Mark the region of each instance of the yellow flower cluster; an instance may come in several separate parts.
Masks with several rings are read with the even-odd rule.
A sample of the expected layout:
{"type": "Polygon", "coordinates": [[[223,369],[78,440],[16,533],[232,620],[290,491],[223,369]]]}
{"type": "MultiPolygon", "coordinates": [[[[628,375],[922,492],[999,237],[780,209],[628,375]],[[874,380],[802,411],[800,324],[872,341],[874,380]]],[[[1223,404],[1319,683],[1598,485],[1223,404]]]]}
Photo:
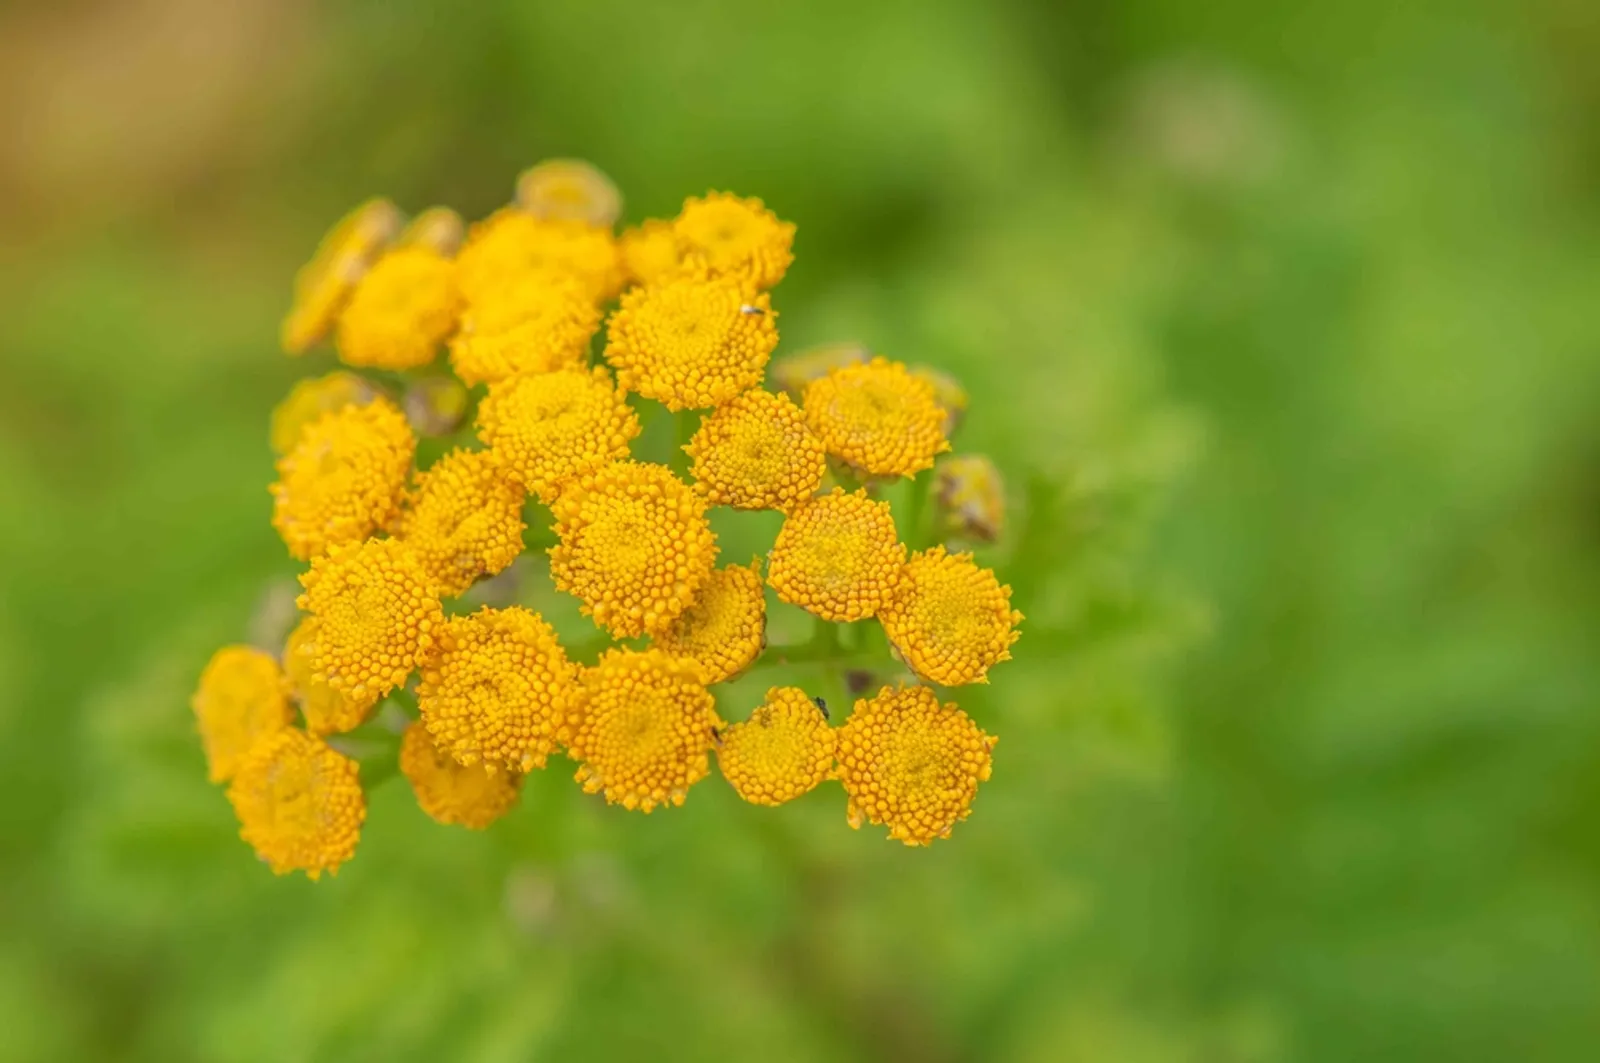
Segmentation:
{"type": "Polygon", "coordinates": [[[366,812],[358,755],[396,760],[422,811],[436,821],[480,830],[515,807],[525,775],[564,753],[583,788],[629,810],[679,805],[716,758],[730,787],[752,805],[783,805],[836,778],[846,791],[850,823],[877,822],[909,845],[948,835],[988,774],[993,740],[925,685],[984,682],[1018,637],[1009,589],[971,557],[924,539],[930,529],[990,543],[1003,523],[1003,495],[978,456],[954,456],[925,478],[969,405],[959,382],[935,370],[872,357],[862,344],[839,344],[771,361],[780,340],[771,290],[790,268],[795,229],[759,201],[716,192],[686,200],[680,213],[617,232],[622,195],[603,173],[578,160],[550,160],[521,174],[513,202],[469,227],[448,207],[432,207],[408,222],[387,199],[367,202],[333,228],[298,277],[282,343],[297,355],[328,339],[343,368],[300,383],[273,413],[272,523],[302,570],[301,618],[278,651],[225,646],[202,673],[192,702],[212,781],[226,785],[244,838],[275,871],[333,872],[353,853],[366,812]],[[744,720],[724,722],[713,688],[753,669],[792,664],[900,675],[835,728],[822,701],[796,686],[774,686],[744,720]],[[718,567],[712,508],[773,511],[782,522],[765,562],[718,567]],[[813,614],[817,638],[767,654],[768,596],[813,614]],[[575,598],[588,638],[522,605],[524,590],[575,598]],[[878,620],[853,629],[845,650],[832,624],[878,620]]]}

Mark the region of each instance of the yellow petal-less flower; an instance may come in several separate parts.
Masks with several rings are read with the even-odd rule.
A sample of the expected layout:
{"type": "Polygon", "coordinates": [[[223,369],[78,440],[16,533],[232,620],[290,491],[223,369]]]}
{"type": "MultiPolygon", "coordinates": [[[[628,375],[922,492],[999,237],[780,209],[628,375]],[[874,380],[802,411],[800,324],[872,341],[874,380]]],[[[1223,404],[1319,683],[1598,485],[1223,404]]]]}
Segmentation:
{"type": "Polygon", "coordinates": [[[411,546],[439,597],[452,597],[466,591],[478,578],[503,571],[523,550],[525,491],[506,476],[494,453],[455,450],[421,473],[391,529],[394,535],[411,546]]]}
{"type": "Polygon", "coordinates": [[[323,238],[313,257],[298,273],[295,280],[293,305],[282,324],[281,340],[284,351],[292,355],[304,354],[328,335],[355,286],[375,258],[400,230],[404,218],[397,207],[387,199],[375,198],[360,205],[332,228],[323,238]]]}
{"type": "Polygon", "coordinates": [[[747,566],[732,566],[714,571],[701,588],[693,603],[653,640],[656,647],[675,656],[691,659],[701,666],[704,680],[709,684],[722,682],[738,674],[759,656],[765,644],[766,600],[757,562],[747,566]]]}
{"type": "Polygon", "coordinates": [[[753,711],[749,718],[722,731],[717,757],[723,775],[742,799],[756,805],[777,806],[809,792],[832,773],[837,737],[817,704],[798,687],[769,688],[764,703],[753,711]]]}
{"type": "Polygon", "coordinates": [[[826,458],[821,444],[806,425],[800,411],[788,397],[753,388],[707,417],[684,450],[690,455],[696,487],[713,503],[741,508],[787,510],[816,493],[826,472],[826,458]]]}
{"type": "Polygon", "coordinates": [[[627,455],[630,441],[640,432],[639,419],[602,366],[587,370],[578,368],[543,374],[513,377],[491,385],[477,412],[478,436],[500,459],[507,475],[546,502],[550,502],[567,482],[627,455]]]}
{"type": "Polygon", "coordinates": [[[247,646],[233,645],[219,649],[205,667],[191,701],[208,766],[208,777],[213,784],[227,781],[234,776],[248,751],[264,737],[289,726],[293,718],[283,675],[276,661],[269,654],[247,646]]]}
{"type": "Polygon", "coordinates": [[[426,572],[412,550],[399,540],[372,540],[335,547],[312,563],[310,571],[299,576],[306,592],[299,597],[298,606],[318,620],[312,651],[313,667],[333,688],[358,701],[379,697],[404,683],[408,675],[430,658],[443,618],[440,602],[432,592],[426,572]]]}
{"type": "Polygon", "coordinates": [[[916,847],[949,836],[952,827],[967,816],[979,783],[991,777],[991,752],[998,739],[983,733],[969,717],[954,705],[941,705],[931,689],[917,686],[900,689],[885,687],[871,700],[858,700],[848,721],[838,730],[838,777],[849,797],[847,814],[851,827],[858,828],[866,821],[889,826],[891,837],[916,847]]]}
{"type": "Polygon", "coordinates": [[[400,370],[418,369],[432,362],[441,343],[455,330],[462,304],[455,283],[455,268],[449,259],[432,250],[419,246],[397,248],[381,256],[359,283],[337,321],[337,347],[341,360],[352,366],[400,370]]]}
{"type": "Polygon", "coordinates": [[[718,547],[706,518],[704,501],[663,466],[631,462],[618,462],[570,483],[552,505],[559,542],[550,549],[551,573],[558,588],[580,599],[582,610],[617,638],[659,633],[689,606],[712,572],[718,547]]]}
{"type": "Polygon", "coordinates": [[[328,412],[350,405],[368,402],[378,394],[373,386],[356,374],[341,370],[319,377],[301,379],[274,409],[271,416],[270,443],[275,453],[282,455],[292,450],[302,430],[328,412]]]}
{"type": "Polygon", "coordinates": [[[396,241],[397,247],[421,247],[447,257],[454,256],[462,244],[465,234],[465,226],[462,218],[455,210],[444,206],[435,206],[422,211],[408,222],[396,241]]]}
{"type": "Polygon", "coordinates": [[[870,360],[871,354],[866,346],[856,341],[844,341],[816,346],[775,358],[768,369],[773,384],[796,402],[803,402],[806,388],[814,381],[824,377],[836,369],[851,365],[863,364],[870,360]]]}
{"type": "Polygon", "coordinates": [[[655,283],[675,272],[684,264],[677,236],[672,222],[658,219],[648,219],[639,226],[625,230],[619,238],[619,248],[624,269],[629,281],[635,284],[648,284],[655,283]]]}
{"type": "Polygon", "coordinates": [[[657,284],[628,290],[609,323],[605,359],[617,370],[619,382],[625,389],[659,401],[674,411],[718,406],[759,385],[778,336],[769,297],[736,278],[711,276],[701,272],[682,272],[657,284]]]}
{"type": "Polygon", "coordinates": [[[949,686],[986,681],[989,667],[1010,657],[1008,649],[1018,638],[1015,626],[1023,617],[1010,606],[1010,588],[999,583],[993,572],[975,565],[971,554],[949,555],[942,545],[913,555],[906,566],[897,594],[879,610],[878,618],[901,659],[925,680],[949,686]]]}
{"type": "Polygon", "coordinates": [[[910,374],[903,364],[876,357],[868,364],[845,366],[806,386],[804,407],[808,423],[828,452],[866,474],[884,476],[910,476],[933,465],[936,456],[950,448],[945,435],[946,410],[938,404],[931,384],[910,374]]]}
{"type": "Polygon", "coordinates": [[[697,666],[654,649],[642,652],[616,649],[608,650],[594,667],[584,670],[579,686],[575,727],[568,753],[580,764],[575,776],[587,793],[603,792],[608,802],[648,812],[664,804],[682,805],[689,787],[709,774],[709,752],[721,722],[716,713],[714,699],[704,686],[697,666]]]}
{"type": "Polygon", "coordinates": [[[399,768],[407,778],[423,812],[440,824],[454,824],[477,830],[484,829],[512,808],[520,795],[522,774],[503,771],[490,771],[483,764],[463,765],[437,747],[424,725],[419,722],[411,724],[403,735],[399,756],[399,768]]]}
{"type": "Polygon", "coordinates": [[[985,543],[993,543],[1005,532],[1005,485],[999,471],[989,458],[974,453],[948,456],[936,466],[933,490],[944,532],[985,543]]]}
{"type": "Polygon", "coordinates": [[[568,277],[539,273],[520,273],[489,289],[464,314],[460,334],[451,342],[450,363],[464,383],[495,382],[517,374],[540,373],[581,366],[600,321],[600,310],[581,282],[568,277]]]}
{"type": "Polygon", "coordinates": [[[609,227],[594,226],[578,221],[536,218],[518,208],[505,208],[472,227],[466,242],[457,257],[457,284],[467,302],[473,305],[508,278],[519,273],[559,274],[578,279],[596,302],[603,301],[615,295],[624,280],[616,241],[609,227]]]}
{"type": "Polygon", "coordinates": [[[771,553],[767,580],[782,600],[801,607],[828,621],[854,621],[874,616],[897,589],[905,559],[905,547],[900,543],[888,502],[873,501],[863,489],[848,495],[837,487],[830,493],[802,503],[789,512],[771,553]]]}
{"type": "Polygon", "coordinates": [[[351,731],[365,722],[378,698],[376,689],[360,699],[350,697],[331,687],[317,671],[314,662],[317,622],[308,616],[291,632],[284,647],[283,664],[291,689],[299,701],[306,731],[318,736],[351,731]]]}
{"type": "Polygon", "coordinates": [[[327,413],[303,429],[293,449],[277,462],[278,480],[269,487],[274,499],[273,522],[295,559],[309,560],[335,545],[359,541],[391,521],[398,510],[415,451],[415,438],[402,412],[388,399],[378,398],[361,405],[347,405],[327,413]]]}
{"type": "Polygon", "coordinates": [[[486,607],[471,615],[451,617],[443,628],[438,655],[424,671],[417,693],[421,718],[439,748],[464,765],[482,765],[490,771],[526,772],[544,766],[547,756],[556,750],[566,723],[576,673],[549,624],[538,614],[519,606],[496,610],[486,607]]]}
{"type": "Polygon", "coordinates": [[[594,226],[609,227],[615,224],[622,211],[622,197],[615,184],[602,171],[585,161],[573,159],[550,159],[542,162],[522,172],[517,179],[516,198],[518,206],[537,218],[578,221],[594,226]]]}
{"type": "Polygon", "coordinates": [[[682,249],[704,261],[714,272],[743,278],[761,289],[771,288],[781,280],[793,259],[791,248],[795,231],[794,224],[780,221],[758,198],[740,198],[728,193],[710,192],[705,198],[689,198],[673,225],[682,249]]]}
{"type": "Polygon", "coordinates": [[[340,865],[354,854],[366,812],[365,796],[360,786],[357,763],[334,750],[322,740],[292,727],[278,732],[255,746],[244,760],[227,793],[241,825],[240,835],[278,875],[300,870],[315,880],[325,871],[335,875],[340,865]]]}

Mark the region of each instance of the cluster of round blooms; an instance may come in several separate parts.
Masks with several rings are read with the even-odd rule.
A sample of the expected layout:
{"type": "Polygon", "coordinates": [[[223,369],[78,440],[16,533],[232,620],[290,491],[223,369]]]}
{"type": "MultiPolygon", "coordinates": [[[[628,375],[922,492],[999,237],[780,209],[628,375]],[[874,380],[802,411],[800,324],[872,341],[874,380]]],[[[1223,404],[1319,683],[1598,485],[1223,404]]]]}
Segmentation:
{"type": "Polygon", "coordinates": [[[298,384],[273,415],[272,522],[301,570],[300,620],[281,646],[222,648],[202,672],[192,703],[212,782],[226,784],[245,839],[274,871],[334,872],[354,852],[366,812],[363,759],[393,757],[427,817],[480,830],[514,808],[526,774],[565,754],[584,790],[641,812],[682,804],[716,759],[732,791],[752,805],[782,805],[836,779],[852,826],[877,822],[905,844],[924,845],[967,816],[996,741],[929,687],[982,683],[1018,638],[1009,589],[969,554],[946,551],[944,531],[991,543],[1002,528],[1004,493],[987,458],[957,454],[928,475],[969,405],[960,383],[936,370],[875,357],[860,343],[835,344],[772,361],[779,339],[772,292],[791,264],[794,229],[757,200],[715,192],[618,234],[622,196],[606,176],[580,160],[549,160],[520,175],[514,201],[473,226],[442,206],[407,221],[387,199],[365,203],[332,230],[299,276],[281,340],[297,356],[328,340],[343,367],[298,384]],[[732,705],[718,684],[771,665],[899,676],[839,721],[801,686],[771,686],[761,706],[732,705]],[[779,528],[767,558],[718,568],[712,509],[771,510],[779,528]],[[523,586],[545,574],[529,548],[548,555],[546,594],[568,593],[594,625],[587,638],[518,603],[523,586]],[[768,647],[769,598],[815,618],[812,643],[768,647]],[[853,624],[845,650],[834,625],[853,624]]]}

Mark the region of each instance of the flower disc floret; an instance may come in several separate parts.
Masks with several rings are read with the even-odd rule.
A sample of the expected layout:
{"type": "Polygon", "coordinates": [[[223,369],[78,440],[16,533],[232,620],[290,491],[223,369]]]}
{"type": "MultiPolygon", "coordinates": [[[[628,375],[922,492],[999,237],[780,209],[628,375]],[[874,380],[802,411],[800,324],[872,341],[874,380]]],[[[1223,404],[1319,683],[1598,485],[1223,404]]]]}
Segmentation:
{"type": "Polygon", "coordinates": [[[567,483],[628,454],[629,443],[641,430],[637,416],[603,367],[515,377],[491,385],[477,412],[478,435],[502,463],[507,475],[548,503],[567,483]]]}
{"type": "Polygon", "coordinates": [[[621,386],[676,410],[704,408],[723,404],[759,384],[779,336],[769,298],[739,279],[686,271],[657,284],[628,290],[609,323],[605,358],[617,371],[621,386]]]}
{"type": "Polygon", "coordinates": [[[777,806],[807,793],[832,773],[837,737],[819,706],[798,687],[769,688],[765,700],[746,721],[728,727],[721,735],[717,758],[723,775],[742,799],[756,805],[777,806]]]}
{"type": "Polygon", "coordinates": [[[296,274],[292,307],[281,326],[282,348],[290,355],[304,354],[328,335],[355,287],[378,254],[399,232],[403,218],[397,207],[387,199],[375,198],[364,203],[343,218],[324,236],[311,260],[296,274]]]}
{"type": "Polygon", "coordinates": [[[210,782],[219,783],[232,779],[249,750],[264,737],[291,725],[292,713],[283,676],[276,661],[269,654],[247,646],[233,645],[219,649],[204,668],[191,702],[206,757],[210,782]]]}
{"type": "Polygon", "coordinates": [[[421,722],[411,724],[403,735],[399,756],[399,767],[410,783],[419,805],[429,817],[442,824],[455,824],[476,830],[484,829],[514,806],[519,796],[523,776],[513,772],[491,771],[482,764],[463,765],[436,745],[421,722]]]}
{"type": "Polygon", "coordinates": [[[654,641],[656,647],[675,656],[691,659],[701,666],[703,679],[709,684],[722,682],[736,675],[756,660],[765,645],[766,600],[757,562],[747,566],[731,566],[713,572],[689,608],[677,617],[654,641]]]}
{"type": "Polygon", "coordinates": [[[410,547],[398,540],[372,540],[333,548],[299,578],[306,591],[298,600],[299,607],[315,616],[317,625],[310,649],[313,667],[332,687],[358,701],[380,696],[401,685],[431,655],[443,618],[440,602],[432,592],[426,572],[410,547]]]}
{"type": "Polygon", "coordinates": [[[551,573],[558,588],[579,598],[583,612],[618,638],[660,633],[689,606],[711,574],[718,548],[705,515],[705,502],[663,466],[620,461],[571,483],[552,506],[559,543],[550,549],[551,573]]]}
{"type": "Polygon", "coordinates": [[[622,211],[622,197],[616,185],[600,170],[588,162],[574,159],[550,159],[542,162],[522,172],[518,177],[516,189],[517,205],[537,218],[580,221],[594,226],[609,227],[615,224],[622,211]]]}
{"type": "Polygon", "coordinates": [[[690,455],[696,487],[713,503],[741,508],[787,510],[816,493],[826,472],[826,457],[820,442],[806,425],[800,411],[788,397],[753,388],[707,417],[684,450],[690,455]]]}
{"type": "Polygon", "coordinates": [[[600,321],[600,309],[580,282],[566,276],[524,272],[488,289],[464,314],[460,332],[451,344],[451,365],[465,383],[495,382],[517,374],[542,373],[582,365],[600,321]]]}
{"type": "Polygon", "coordinates": [[[710,192],[705,198],[689,198],[673,224],[680,246],[688,253],[704,261],[714,272],[743,278],[761,289],[771,288],[781,280],[793,259],[791,248],[796,226],[779,220],[758,198],[741,198],[729,193],[710,192]]]}
{"type": "Polygon", "coordinates": [[[1001,585],[992,571],[977,566],[969,553],[949,555],[943,545],[912,556],[903,573],[898,593],[879,612],[880,622],[902,660],[924,679],[947,686],[987,681],[988,667],[1011,656],[1007,649],[1019,638],[1015,627],[1023,617],[1010,606],[1010,587],[1001,585]]]}
{"type": "Polygon", "coordinates": [[[654,649],[643,652],[615,649],[607,651],[595,666],[584,671],[580,682],[575,726],[568,752],[580,764],[575,776],[587,793],[603,793],[607,801],[647,812],[662,804],[682,805],[689,787],[709,774],[709,752],[721,722],[696,665],[654,649]]]}
{"type": "Polygon", "coordinates": [[[391,531],[411,547],[425,571],[436,594],[449,598],[465,592],[478,578],[500,572],[510,565],[523,550],[525,491],[506,476],[494,453],[459,450],[448,453],[419,477],[391,531]]]}
{"type": "Polygon", "coordinates": [[[673,222],[649,218],[639,226],[625,230],[619,238],[619,249],[625,273],[632,284],[649,284],[658,282],[683,267],[683,259],[673,222]]]}
{"type": "Polygon", "coordinates": [[[356,374],[341,369],[321,377],[305,378],[297,382],[286,397],[274,408],[271,418],[270,443],[275,453],[282,455],[292,450],[304,428],[317,420],[324,414],[346,406],[368,402],[378,394],[372,385],[356,374]]]}
{"type": "Polygon", "coordinates": [[[549,754],[557,749],[564,728],[576,670],[557,640],[555,632],[539,614],[518,606],[502,609],[484,608],[471,615],[451,617],[444,627],[437,657],[424,671],[417,695],[421,717],[439,748],[464,765],[482,764],[490,770],[524,772],[543,767],[549,754]]]}
{"type": "Polygon", "coordinates": [[[415,452],[415,436],[399,408],[383,397],[362,405],[347,405],[327,413],[303,429],[294,447],[277,462],[278,480],[269,487],[274,500],[273,522],[294,558],[307,561],[335,545],[360,541],[393,519],[398,509],[415,452]]]}
{"type": "Polygon", "coordinates": [[[317,621],[307,616],[291,633],[284,646],[283,665],[292,692],[299,701],[305,728],[311,734],[320,736],[351,731],[365,722],[378,699],[377,690],[370,690],[364,698],[353,698],[331,687],[316,669],[313,655],[316,644],[317,621]]]}
{"type": "Polygon", "coordinates": [[[941,705],[932,690],[919,686],[900,689],[884,687],[874,699],[856,701],[851,718],[838,730],[838,776],[849,797],[847,814],[851,826],[858,829],[864,821],[888,826],[892,837],[915,847],[949,835],[953,826],[968,815],[979,783],[991,777],[991,752],[997,740],[981,731],[965,713],[953,705],[941,705]]]}
{"type": "Polygon", "coordinates": [[[893,595],[900,580],[906,552],[898,537],[888,502],[873,501],[863,489],[849,495],[836,487],[831,493],[802,502],[789,513],[771,551],[767,580],[782,600],[805,609],[827,621],[854,621],[874,616],[893,595]]]}
{"type": "Polygon", "coordinates": [[[334,750],[322,740],[292,727],[266,738],[249,752],[227,793],[241,825],[240,835],[278,875],[298,870],[316,880],[324,870],[332,874],[354,854],[366,813],[365,797],[360,785],[357,763],[334,750]]]}
{"type": "Polygon", "coordinates": [[[580,221],[537,218],[518,208],[504,208],[473,227],[457,258],[457,283],[468,304],[476,304],[488,291],[519,273],[551,274],[576,278],[596,302],[610,298],[620,289],[623,277],[616,241],[609,227],[594,226],[580,221]]]}
{"type": "Polygon", "coordinates": [[[337,345],[340,357],[348,365],[396,370],[417,369],[433,361],[440,344],[455,330],[461,307],[453,263],[437,252],[421,246],[395,248],[382,256],[360,282],[338,320],[337,345]]]}
{"type": "Polygon", "coordinates": [[[933,465],[936,456],[950,448],[945,435],[946,410],[937,403],[931,383],[911,375],[902,364],[875,357],[867,364],[841,367],[807,386],[803,403],[808,423],[829,452],[865,474],[884,476],[910,476],[933,465]]]}

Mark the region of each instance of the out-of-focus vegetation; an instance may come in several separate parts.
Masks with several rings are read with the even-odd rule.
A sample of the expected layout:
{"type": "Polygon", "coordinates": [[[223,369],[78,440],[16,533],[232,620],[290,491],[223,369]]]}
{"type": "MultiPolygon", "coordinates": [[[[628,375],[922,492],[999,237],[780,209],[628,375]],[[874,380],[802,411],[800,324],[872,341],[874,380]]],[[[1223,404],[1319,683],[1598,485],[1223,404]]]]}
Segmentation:
{"type": "Polygon", "coordinates": [[[0,13],[0,75],[11,120],[0,168],[0,1058],[185,1060],[630,1059],[1149,1061],[1587,1059],[1600,1029],[1600,258],[1600,30],[1585,4],[1041,2],[421,4],[87,0],[0,13]],[[550,154],[591,157],[624,187],[633,221],[715,186],[761,196],[799,227],[796,266],[775,294],[786,350],[843,337],[952,370],[973,395],[961,447],[991,453],[1012,478],[1014,533],[991,554],[1029,618],[1015,658],[960,700],[1002,742],[971,819],[926,852],[847,830],[832,788],[776,812],[744,806],[715,781],[648,820],[583,798],[558,765],[531,780],[521,810],[483,836],[433,825],[398,783],[378,789],[358,858],[334,880],[276,879],[252,859],[203,769],[186,698],[210,650],[243,635],[266,585],[293,571],[268,524],[267,411],[305,367],[274,350],[291,274],[327,222],[370,193],[482,215],[506,199],[518,168],[550,154]]]}

